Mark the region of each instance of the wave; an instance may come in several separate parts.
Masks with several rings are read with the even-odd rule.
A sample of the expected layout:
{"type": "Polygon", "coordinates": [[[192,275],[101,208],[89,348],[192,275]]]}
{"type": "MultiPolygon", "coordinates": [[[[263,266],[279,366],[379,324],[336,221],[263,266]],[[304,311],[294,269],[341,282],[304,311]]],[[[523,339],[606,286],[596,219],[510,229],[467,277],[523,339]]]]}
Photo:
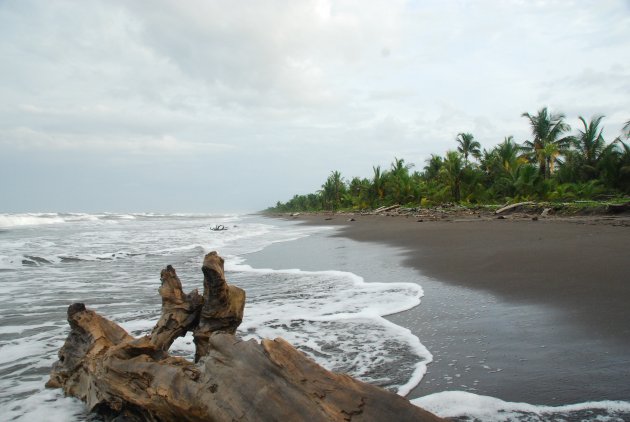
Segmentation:
{"type": "Polygon", "coordinates": [[[630,402],[618,401],[610,401],[588,402],[576,404],[556,406],[533,405],[527,403],[507,402],[494,397],[484,396],[462,391],[446,391],[411,400],[411,403],[445,418],[456,420],[475,420],[492,422],[515,421],[531,422],[556,421],[585,421],[589,420],[624,421],[630,420],[630,402]]]}
{"type": "Polygon", "coordinates": [[[30,213],[8,214],[0,214],[0,228],[9,228],[45,225],[66,223],[87,222],[97,221],[107,216],[104,214],[72,213],[30,213]]]}
{"type": "Polygon", "coordinates": [[[8,228],[24,226],[28,226],[65,223],[65,221],[62,217],[55,213],[28,213],[24,214],[0,214],[0,228],[8,228]]]}
{"type": "Polygon", "coordinates": [[[245,311],[247,318],[239,328],[245,338],[284,338],[325,367],[336,372],[347,373],[362,380],[394,391],[404,396],[419,383],[426,371],[426,365],[432,361],[432,355],[409,330],[389,322],[383,316],[403,311],[419,305],[423,292],[420,286],[414,283],[366,283],[363,278],[353,273],[338,271],[316,271],[256,269],[244,264],[230,264],[227,269],[235,272],[229,275],[231,282],[245,289],[249,293],[245,311]]]}
{"type": "Polygon", "coordinates": [[[170,219],[174,218],[189,219],[207,219],[216,218],[225,223],[239,220],[239,214],[211,214],[177,213],[173,214],[163,213],[118,213],[106,212],[104,213],[7,213],[0,214],[0,229],[66,223],[105,221],[109,222],[116,221],[124,221],[140,219],[170,219]]]}

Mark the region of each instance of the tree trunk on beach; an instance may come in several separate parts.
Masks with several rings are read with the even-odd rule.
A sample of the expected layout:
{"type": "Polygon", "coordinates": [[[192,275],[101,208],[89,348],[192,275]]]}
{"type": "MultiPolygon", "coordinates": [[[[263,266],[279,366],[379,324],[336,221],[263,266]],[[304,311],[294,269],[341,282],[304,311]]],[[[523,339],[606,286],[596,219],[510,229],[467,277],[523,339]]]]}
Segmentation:
{"type": "Polygon", "coordinates": [[[234,334],[242,319],[246,292],[225,282],[222,258],[213,252],[205,256],[202,268],[204,276],[204,292],[202,296],[195,290],[188,294],[183,293],[181,282],[170,265],[161,272],[162,315],[150,335],[135,339],[119,326],[77,302],[68,308],[68,320],[71,330],[59,354],[59,361],[54,364],[47,387],[63,389],[65,393],[82,399],[91,411],[99,412],[109,419],[132,421],[376,421],[392,419],[399,421],[437,421],[441,419],[411,404],[404,398],[382,389],[324,369],[284,340],[243,341],[234,334]],[[168,354],[168,349],[174,340],[189,331],[193,332],[196,348],[195,363],[168,354]]]}

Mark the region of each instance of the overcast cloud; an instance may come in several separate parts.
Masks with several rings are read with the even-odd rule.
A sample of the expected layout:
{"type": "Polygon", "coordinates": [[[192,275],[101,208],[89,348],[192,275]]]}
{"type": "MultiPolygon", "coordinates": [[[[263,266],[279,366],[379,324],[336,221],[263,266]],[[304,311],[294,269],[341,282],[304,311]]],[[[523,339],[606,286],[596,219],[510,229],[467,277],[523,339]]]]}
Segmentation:
{"type": "Polygon", "coordinates": [[[56,1],[0,0],[0,212],[43,211],[253,211],[319,188],[331,170],[340,170],[344,176],[370,176],[372,165],[388,166],[396,155],[422,167],[427,156],[454,148],[457,132],[472,132],[484,147],[491,147],[510,134],[521,142],[529,136],[526,120],[519,116],[525,111],[533,113],[545,106],[566,114],[570,124],[577,128],[577,117],[604,114],[605,137],[611,141],[630,117],[630,5],[627,0],[568,1],[222,1],[191,0],[183,1],[56,1]]]}

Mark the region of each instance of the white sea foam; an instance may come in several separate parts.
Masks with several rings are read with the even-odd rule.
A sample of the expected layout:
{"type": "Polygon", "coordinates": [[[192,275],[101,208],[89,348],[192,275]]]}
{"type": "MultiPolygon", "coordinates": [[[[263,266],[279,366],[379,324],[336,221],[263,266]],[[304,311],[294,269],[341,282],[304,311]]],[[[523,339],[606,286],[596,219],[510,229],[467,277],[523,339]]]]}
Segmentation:
{"type": "Polygon", "coordinates": [[[618,401],[610,401],[588,402],[576,404],[559,406],[546,406],[524,403],[508,402],[492,397],[484,396],[462,391],[446,391],[411,400],[412,403],[445,418],[466,418],[466,420],[475,420],[491,422],[518,421],[536,422],[541,421],[585,421],[589,420],[610,421],[625,421],[630,415],[630,402],[618,401]]]}
{"type": "MultiPolygon", "coordinates": [[[[0,414],[5,421],[22,421],[27,422],[36,421],[59,422],[85,420],[86,416],[86,409],[84,404],[78,399],[64,396],[62,390],[48,390],[36,389],[40,386],[32,385],[35,390],[17,403],[0,403],[0,414]]],[[[23,393],[28,393],[28,390],[23,393]]]]}
{"type": "Polygon", "coordinates": [[[117,213],[108,212],[99,214],[75,213],[0,213],[0,229],[6,229],[25,226],[34,226],[65,223],[98,222],[105,222],[114,223],[117,221],[126,221],[140,219],[146,220],[157,219],[172,219],[175,217],[182,219],[207,219],[214,218],[220,220],[223,224],[239,221],[240,217],[235,214],[216,215],[210,214],[189,214],[185,213],[173,214],[149,213],[117,213]]]}
{"type": "Polygon", "coordinates": [[[402,395],[407,394],[420,380],[433,356],[410,331],[385,320],[382,316],[406,310],[419,304],[422,290],[416,283],[365,283],[362,278],[352,273],[337,271],[318,271],[255,269],[243,264],[229,264],[230,280],[247,291],[246,318],[239,328],[245,338],[269,338],[282,337],[308,354],[320,364],[337,372],[344,372],[361,379],[393,390],[402,395]]]}
{"type": "MultiPolygon", "coordinates": [[[[104,218],[114,219],[125,218],[121,215],[107,214],[66,213],[35,213],[7,214],[0,214],[0,228],[7,229],[19,227],[37,226],[44,225],[67,223],[96,222],[104,218]]],[[[136,218],[132,216],[127,216],[130,218],[136,218]]]]}
{"type": "Polygon", "coordinates": [[[0,228],[9,228],[23,226],[43,225],[64,223],[66,221],[57,214],[37,213],[28,213],[24,214],[0,214],[0,228]]]}

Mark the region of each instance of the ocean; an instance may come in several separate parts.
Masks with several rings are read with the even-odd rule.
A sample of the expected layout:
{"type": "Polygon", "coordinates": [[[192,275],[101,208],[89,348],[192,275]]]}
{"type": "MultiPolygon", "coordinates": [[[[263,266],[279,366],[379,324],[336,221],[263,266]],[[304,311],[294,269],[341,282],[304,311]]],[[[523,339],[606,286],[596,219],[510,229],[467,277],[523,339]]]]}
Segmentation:
{"type": "MultiPolygon", "coordinates": [[[[244,320],[237,333],[245,339],[282,337],[325,367],[334,371],[346,373],[404,396],[420,382],[432,360],[431,352],[406,328],[395,324],[384,317],[422,305],[422,280],[412,271],[403,270],[394,280],[366,279],[344,269],[343,255],[352,251],[338,251],[334,269],[323,258],[313,257],[313,268],[294,268],[279,255],[267,266],[252,258],[271,245],[312,236],[321,237],[325,249],[327,237],[335,232],[334,227],[308,226],[254,215],[170,214],[139,213],[129,214],[38,213],[34,214],[0,214],[0,420],[97,421],[98,417],[88,414],[80,400],[63,396],[61,391],[44,389],[50,369],[69,330],[66,318],[68,304],[80,302],[119,324],[135,336],[148,334],[159,317],[160,299],[158,292],[160,270],[169,264],[175,267],[186,291],[202,287],[201,263],[205,254],[214,250],[224,257],[227,281],[246,290],[247,298],[244,320]],[[228,230],[211,230],[221,224],[228,230]]],[[[630,420],[630,403],[617,401],[590,402],[556,407],[507,402],[466,391],[445,391],[411,401],[441,415],[461,420],[606,420],[615,421],[630,420]]],[[[191,359],[195,351],[191,336],[176,340],[170,353],[191,359]]]]}

